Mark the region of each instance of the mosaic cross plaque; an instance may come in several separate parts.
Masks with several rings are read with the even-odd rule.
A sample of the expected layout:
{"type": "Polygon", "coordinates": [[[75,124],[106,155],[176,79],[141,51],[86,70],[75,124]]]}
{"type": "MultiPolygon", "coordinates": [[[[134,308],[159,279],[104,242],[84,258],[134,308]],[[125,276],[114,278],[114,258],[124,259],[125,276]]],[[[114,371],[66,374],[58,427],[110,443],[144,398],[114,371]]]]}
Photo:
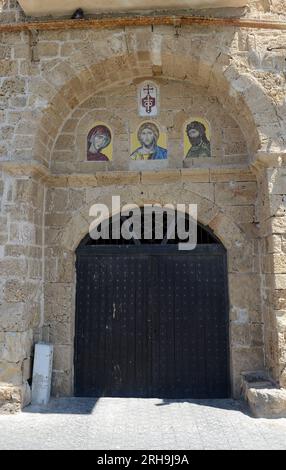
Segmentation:
{"type": "Polygon", "coordinates": [[[146,117],[157,116],[159,112],[159,91],[157,85],[152,82],[145,82],[140,85],[139,92],[138,102],[139,108],[139,116],[146,117]]]}

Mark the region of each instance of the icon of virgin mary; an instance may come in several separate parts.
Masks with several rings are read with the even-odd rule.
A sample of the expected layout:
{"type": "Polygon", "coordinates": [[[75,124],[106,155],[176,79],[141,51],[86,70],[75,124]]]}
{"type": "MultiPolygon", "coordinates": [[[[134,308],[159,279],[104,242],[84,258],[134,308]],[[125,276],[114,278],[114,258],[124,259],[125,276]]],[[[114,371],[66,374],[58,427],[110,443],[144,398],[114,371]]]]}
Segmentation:
{"type": "Polygon", "coordinates": [[[106,154],[101,151],[106,148],[110,145],[112,138],[111,133],[108,127],[104,125],[96,125],[89,133],[87,139],[87,161],[108,161],[110,160],[106,154]]]}

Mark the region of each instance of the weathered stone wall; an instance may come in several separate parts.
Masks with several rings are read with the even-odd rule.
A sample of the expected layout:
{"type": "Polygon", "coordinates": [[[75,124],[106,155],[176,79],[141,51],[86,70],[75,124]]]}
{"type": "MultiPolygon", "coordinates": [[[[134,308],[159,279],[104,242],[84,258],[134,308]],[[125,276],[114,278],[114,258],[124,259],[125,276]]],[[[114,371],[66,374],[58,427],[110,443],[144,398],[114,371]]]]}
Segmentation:
{"type": "Polygon", "coordinates": [[[1,207],[0,228],[1,243],[0,264],[0,382],[11,384],[21,388],[24,383],[23,395],[19,392],[20,399],[24,401],[28,399],[26,383],[31,377],[31,370],[34,338],[33,329],[39,325],[41,320],[42,284],[43,214],[44,189],[40,183],[28,177],[15,178],[6,174],[0,180],[0,203],[1,207]]]}
{"type": "Polygon", "coordinates": [[[125,81],[128,87],[138,77],[154,76],[187,81],[208,89],[210,95],[214,93],[225,108],[231,107],[235,118],[245,134],[249,148],[254,151],[262,144],[263,148],[282,149],[286,130],[281,124],[284,108],[284,81],[285,55],[283,50],[267,51],[267,47],[283,46],[286,33],[233,28],[185,27],[158,27],[116,29],[112,31],[81,31],[39,32],[37,46],[29,47],[29,33],[4,33],[1,38],[2,106],[8,111],[3,114],[1,129],[1,154],[3,158],[37,159],[48,165],[59,129],[63,128],[73,109],[80,103],[110,85],[125,81]]]}
{"type": "Polygon", "coordinates": [[[285,243],[286,237],[286,166],[278,168],[258,168],[259,194],[257,202],[256,215],[259,222],[260,246],[261,263],[263,311],[265,326],[265,348],[266,366],[271,372],[271,376],[284,388],[286,384],[285,376],[286,370],[285,339],[286,315],[286,247],[285,243]]]}
{"type": "MultiPolygon", "coordinates": [[[[286,387],[285,316],[285,165],[286,122],[285,93],[285,32],[233,28],[156,26],[152,27],[115,29],[111,31],[79,30],[72,31],[40,32],[32,48],[28,33],[2,33],[0,48],[0,350],[0,382],[8,383],[0,399],[13,402],[13,386],[20,387],[30,376],[30,361],[34,340],[49,340],[55,344],[53,391],[57,395],[72,394],[75,279],[75,248],[88,231],[90,205],[97,201],[110,203],[111,194],[121,194],[124,202],[163,202],[198,203],[199,221],[211,227],[228,250],[231,338],[231,372],[234,395],[239,395],[241,371],[268,370],[279,385],[286,387]],[[139,122],[136,113],[136,89],[138,82],[151,77],[161,88],[161,114],[157,119],[168,132],[170,149],[168,167],[159,171],[130,168],[129,134],[139,122]],[[204,114],[213,127],[212,160],[192,162],[191,168],[183,168],[182,127],[189,115],[204,114]],[[109,121],[116,134],[113,164],[85,162],[86,147],[85,134],[94,119],[109,121]]],[[[262,1],[252,3],[247,16],[275,19],[286,12],[281,2],[262,1]]],[[[0,21],[19,21],[22,17],[16,2],[5,2],[0,21]]],[[[24,393],[17,388],[16,399],[19,406],[24,393]]]]}

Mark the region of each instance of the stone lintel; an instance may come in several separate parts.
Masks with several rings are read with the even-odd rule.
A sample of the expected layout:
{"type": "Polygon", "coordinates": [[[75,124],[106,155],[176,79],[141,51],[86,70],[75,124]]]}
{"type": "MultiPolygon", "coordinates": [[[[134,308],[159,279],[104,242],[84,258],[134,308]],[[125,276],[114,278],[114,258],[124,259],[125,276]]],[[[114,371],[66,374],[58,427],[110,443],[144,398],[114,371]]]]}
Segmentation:
{"type": "Polygon", "coordinates": [[[256,181],[256,178],[250,168],[244,167],[230,168],[212,168],[210,171],[210,182],[228,182],[232,180],[237,181],[243,182],[252,181],[256,181]]]}
{"type": "Polygon", "coordinates": [[[0,170],[13,176],[32,176],[36,179],[45,180],[49,178],[50,172],[48,168],[42,164],[36,161],[31,161],[27,162],[11,161],[4,161],[0,162],[0,170]]]}
{"type": "Polygon", "coordinates": [[[230,167],[202,168],[165,169],[158,171],[99,171],[89,174],[82,173],[64,174],[53,174],[49,168],[36,161],[25,162],[15,161],[2,161],[0,164],[0,170],[10,175],[17,177],[25,176],[34,178],[41,181],[50,187],[97,187],[113,185],[148,184],[184,182],[211,183],[233,181],[255,181],[255,176],[251,168],[244,166],[230,167]]]}

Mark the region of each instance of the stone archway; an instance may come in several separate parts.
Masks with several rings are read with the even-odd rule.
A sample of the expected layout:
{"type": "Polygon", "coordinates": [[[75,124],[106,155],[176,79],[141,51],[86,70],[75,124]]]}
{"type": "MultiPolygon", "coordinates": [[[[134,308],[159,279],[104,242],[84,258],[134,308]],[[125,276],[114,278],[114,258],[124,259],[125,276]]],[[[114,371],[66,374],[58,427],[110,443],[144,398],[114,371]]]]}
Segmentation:
{"type": "Polygon", "coordinates": [[[249,346],[243,348],[243,355],[241,359],[241,335],[247,335],[250,327],[255,323],[261,325],[261,320],[259,308],[259,277],[255,273],[247,274],[244,264],[252,251],[252,244],[241,229],[220,207],[209,200],[187,189],[185,185],[176,183],[168,184],[168,195],[165,188],[151,185],[128,185],[124,188],[108,186],[90,190],[90,202],[74,213],[67,224],[63,226],[58,232],[56,253],[52,248],[47,248],[54,258],[58,266],[66,266],[66,271],[62,275],[59,282],[47,283],[45,289],[45,309],[46,315],[45,324],[50,333],[50,339],[55,345],[54,393],[62,395],[73,394],[73,348],[75,301],[75,251],[80,241],[88,232],[91,220],[89,216],[89,209],[92,204],[97,202],[104,203],[111,209],[111,196],[115,193],[121,196],[122,205],[129,202],[135,203],[141,206],[145,203],[176,204],[180,202],[198,204],[198,218],[201,223],[210,227],[228,250],[228,261],[231,331],[231,351],[230,355],[232,392],[233,396],[239,396],[241,381],[240,372],[247,370],[255,370],[263,368],[263,349],[249,346]]]}
{"type": "MultiPolygon", "coordinates": [[[[272,102],[261,85],[250,73],[241,70],[234,60],[224,51],[208,42],[197,43],[187,31],[175,40],[172,36],[157,33],[137,32],[127,33],[121,32],[116,35],[105,34],[104,42],[112,45],[111,51],[104,46],[100,57],[92,47],[84,44],[75,52],[55,65],[47,66],[41,77],[34,78],[31,84],[31,93],[38,106],[36,110],[28,110],[14,130],[15,153],[19,153],[16,145],[17,137],[26,128],[32,129],[30,153],[34,159],[48,166],[55,141],[71,112],[86,99],[116,83],[124,85],[137,78],[148,77],[163,77],[171,79],[196,81],[208,89],[214,89],[225,107],[234,107],[236,117],[245,136],[250,154],[255,155],[258,150],[269,151],[280,151],[280,122],[272,102]],[[269,127],[265,123],[265,116],[272,124],[271,136],[269,127]],[[191,47],[193,40],[197,48],[191,47]]],[[[99,33],[95,33],[95,37],[102,39],[99,33]]]]}
{"type": "MultiPolygon", "coordinates": [[[[89,221],[86,210],[95,201],[109,198],[114,191],[121,191],[126,202],[165,202],[163,191],[175,202],[190,202],[199,204],[199,219],[214,230],[227,249],[231,306],[232,381],[234,394],[239,395],[241,371],[267,371],[278,386],[286,385],[285,360],[285,128],[283,93],[285,59],[282,52],[275,51],[276,38],[270,30],[260,35],[251,28],[188,26],[155,26],[106,30],[40,31],[38,37],[39,61],[32,61],[29,52],[29,36],[25,31],[12,39],[8,33],[3,40],[7,56],[3,73],[1,100],[5,109],[2,122],[0,198],[1,202],[1,279],[2,293],[0,311],[3,360],[0,365],[2,381],[21,387],[31,378],[30,367],[33,356],[33,343],[39,339],[48,340],[55,344],[54,393],[71,394],[74,293],[74,249],[88,229],[89,221]],[[127,160],[130,155],[127,143],[132,126],[125,125],[125,145],[118,153],[126,165],[86,169],[79,160],[77,167],[70,164],[70,153],[57,145],[60,139],[70,145],[70,135],[79,129],[82,139],[95,116],[80,112],[87,102],[96,99],[101,92],[107,96],[116,87],[133,87],[132,104],[136,86],[145,79],[181,86],[197,83],[202,89],[209,104],[218,101],[222,111],[234,118],[218,129],[234,128],[227,137],[235,151],[225,152],[226,158],[239,153],[241,161],[224,162],[226,166],[208,161],[204,167],[183,165],[182,142],[184,115],[178,115],[185,103],[174,106],[167,103],[164,126],[171,136],[168,147],[175,157],[165,171],[130,171],[127,160]],[[171,110],[173,114],[168,123],[167,113],[171,110]],[[57,157],[62,150],[62,161],[57,157]]],[[[201,106],[201,92],[188,102],[201,106]]],[[[215,160],[221,147],[216,145],[215,160]]],[[[110,120],[110,114],[106,113],[103,117],[110,120]]],[[[113,104],[104,107],[113,110],[113,104]]]]}
{"type": "MultiPolygon", "coordinates": [[[[167,209],[161,221],[151,227],[141,206],[137,219],[134,238],[126,238],[122,231],[126,221],[123,212],[117,227],[121,233],[120,239],[112,239],[114,218],[106,219],[106,226],[111,230],[109,239],[93,240],[88,234],[76,249],[76,296],[75,319],[74,390],[75,396],[110,396],[117,397],[181,399],[200,398],[226,398],[230,397],[228,281],[226,257],[226,250],[209,229],[197,224],[197,245],[191,250],[179,248],[178,244],[183,241],[177,230],[178,210],[174,212],[167,209]],[[167,234],[173,224],[174,239],[167,234]],[[147,229],[152,238],[143,236],[147,229]],[[160,236],[158,232],[159,225],[162,230],[160,236]],[[137,226],[140,220],[141,229],[137,226]]],[[[184,214],[184,221],[189,220],[188,215],[184,214]]]]}
{"type": "Polygon", "coordinates": [[[179,204],[181,200],[186,204],[198,204],[198,218],[199,222],[210,227],[225,247],[228,249],[239,246],[243,244],[247,247],[248,242],[247,238],[243,232],[231,218],[226,216],[219,206],[212,201],[197,194],[183,186],[180,187],[176,184],[168,184],[170,190],[169,195],[164,194],[164,190],[156,187],[143,187],[147,195],[142,194],[141,188],[131,187],[124,189],[117,187],[111,186],[100,189],[95,189],[91,192],[96,193],[96,197],[91,198],[90,202],[80,209],[63,229],[61,233],[60,243],[62,248],[69,250],[74,252],[80,242],[88,232],[90,224],[92,219],[89,215],[90,206],[97,203],[105,204],[112,214],[111,197],[115,191],[121,198],[122,204],[126,204],[131,202],[137,204],[140,208],[146,204],[159,204],[164,205],[169,203],[174,205],[179,204]]]}
{"type": "MultiPolygon", "coordinates": [[[[258,81],[235,63],[226,52],[206,43],[196,48],[190,48],[191,35],[186,31],[178,40],[169,35],[138,32],[129,33],[121,32],[115,35],[103,34],[106,44],[112,43],[112,52],[104,46],[101,56],[96,56],[95,50],[84,45],[60,63],[52,67],[46,67],[41,77],[34,80],[31,90],[37,94],[42,106],[37,117],[31,150],[34,159],[40,161],[54,171],[55,145],[71,116],[87,100],[102,90],[108,91],[115,85],[128,86],[129,82],[149,77],[182,81],[199,80],[206,90],[214,89],[225,108],[229,109],[239,123],[248,147],[249,158],[252,159],[258,150],[270,147],[274,150],[279,147],[279,136],[280,122],[271,101],[258,81]],[[273,125],[271,136],[265,126],[266,112],[273,125]]],[[[54,182],[63,196],[72,191],[81,193],[72,208],[72,213],[65,217],[66,229],[62,227],[60,217],[56,228],[48,228],[49,237],[57,239],[58,250],[51,249],[52,256],[60,266],[64,266],[53,286],[48,286],[46,325],[53,330],[51,338],[56,337],[56,371],[54,381],[56,391],[71,393],[72,357],[71,348],[73,333],[73,322],[69,312],[74,312],[74,272],[71,267],[74,261],[74,250],[81,239],[88,231],[89,219],[85,209],[96,199],[92,195],[97,193],[102,199],[109,198],[112,184],[127,188],[125,199],[130,202],[130,197],[140,204],[146,200],[158,202],[163,199],[157,186],[145,185],[143,198],[138,190],[144,176],[138,173],[126,174],[108,172],[90,177],[87,187],[79,174],[75,179],[67,174],[73,171],[66,165],[66,171],[54,182]],[[65,321],[58,321],[52,297],[55,286],[59,293],[58,302],[64,309],[65,321]],[[66,282],[67,286],[64,293],[64,286],[58,285],[66,282]],[[72,181],[76,182],[75,186],[82,189],[74,189],[72,181]],[[89,201],[84,210],[84,199],[89,201]],[[62,366],[62,357],[67,358],[62,366]]],[[[229,264],[231,299],[231,315],[233,326],[232,380],[234,393],[239,394],[241,370],[256,370],[264,368],[262,324],[260,309],[260,281],[258,273],[248,260],[254,260],[254,242],[251,235],[244,232],[228,209],[197,195],[203,193],[203,188],[192,191],[193,184],[188,184],[178,169],[174,176],[162,175],[170,190],[175,192],[174,200],[186,201],[191,193],[192,202],[198,201],[201,222],[211,227],[229,251],[229,264]],[[255,293],[255,302],[251,299],[250,285],[255,293]],[[173,180],[178,181],[172,188],[173,180]]],[[[251,186],[249,199],[254,206],[254,182],[248,175],[245,183],[234,182],[234,194],[241,194],[241,188],[236,186],[251,186]]],[[[219,190],[226,194],[233,189],[222,186],[231,182],[225,177],[221,181],[219,190]]],[[[253,216],[247,215],[247,220],[253,223],[253,216]]]]}

